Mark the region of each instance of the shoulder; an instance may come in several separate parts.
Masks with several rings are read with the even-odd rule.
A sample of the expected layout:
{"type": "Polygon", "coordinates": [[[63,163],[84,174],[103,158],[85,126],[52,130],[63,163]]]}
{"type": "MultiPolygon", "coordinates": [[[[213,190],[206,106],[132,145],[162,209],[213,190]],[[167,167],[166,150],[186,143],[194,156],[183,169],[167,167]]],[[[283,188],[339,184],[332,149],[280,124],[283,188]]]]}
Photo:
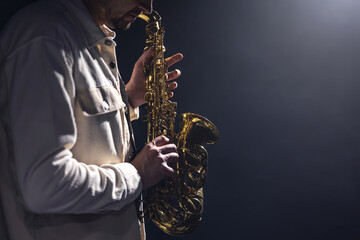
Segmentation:
{"type": "Polygon", "coordinates": [[[68,42],[68,39],[73,39],[76,32],[76,27],[72,21],[70,14],[60,0],[42,0],[31,4],[20,10],[13,16],[5,26],[0,34],[0,46],[3,51],[5,50],[5,56],[30,43],[39,39],[51,39],[64,45],[68,42]]]}

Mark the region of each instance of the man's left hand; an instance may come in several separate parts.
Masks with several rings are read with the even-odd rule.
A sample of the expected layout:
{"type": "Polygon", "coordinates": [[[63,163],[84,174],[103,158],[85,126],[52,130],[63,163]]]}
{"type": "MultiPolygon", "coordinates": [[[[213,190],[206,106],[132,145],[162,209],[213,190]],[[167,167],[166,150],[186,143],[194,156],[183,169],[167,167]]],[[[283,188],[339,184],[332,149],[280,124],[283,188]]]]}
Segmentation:
{"type": "MultiPolygon", "coordinates": [[[[143,53],[135,64],[132,75],[130,80],[126,86],[128,97],[129,102],[132,107],[135,108],[147,102],[144,98],[146,91],[146,77],[144,72],[144,68],[146,64],[148,64],[154,52],[153,48],[150,48],[143,53]]],[[[174,95],[172,90],[176,89],[178,85],[175,79],[179,78],[181,74],[180,70],[176,69],[166,73],[166,77],[168,82],[169,90],[169,96],[171,97],[174,95]]],[[[170,67],[183,59],[183,56],[180,52],[170,57],[165,60],[167,63],[167,67],[170,67]]]]}

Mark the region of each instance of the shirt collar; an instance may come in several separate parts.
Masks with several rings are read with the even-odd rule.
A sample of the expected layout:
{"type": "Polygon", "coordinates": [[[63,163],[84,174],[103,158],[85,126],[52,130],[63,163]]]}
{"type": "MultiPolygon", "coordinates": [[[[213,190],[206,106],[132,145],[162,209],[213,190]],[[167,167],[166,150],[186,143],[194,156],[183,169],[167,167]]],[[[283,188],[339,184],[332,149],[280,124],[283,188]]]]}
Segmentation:
{"type": "Polygon", "coordinates": [[[116,33],[109,28],[104,24],[105,25],[100,26],[100,27],[102,31],[106,36],[108,38],[112,40],[116,37],[116,33]]]}
{"type": "Polygon", "coordinates": [[[115,39],[115,32],[114,32],[104,25],[100,28],[95,22],[89,12],[87,8],[81,0],[60,0],[70,13],[78,28],[84,40],[84,41],[88,48],[92,48],[98,43],[106,38],[115,39]]]}

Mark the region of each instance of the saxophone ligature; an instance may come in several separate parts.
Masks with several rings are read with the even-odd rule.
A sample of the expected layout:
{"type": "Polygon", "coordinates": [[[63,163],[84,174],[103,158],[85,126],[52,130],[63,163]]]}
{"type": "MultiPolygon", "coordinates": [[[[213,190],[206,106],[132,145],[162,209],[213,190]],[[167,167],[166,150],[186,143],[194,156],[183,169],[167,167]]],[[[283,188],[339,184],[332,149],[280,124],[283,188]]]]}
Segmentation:
{"type": "Polygon", "coordinates": [[[168,89],[168,85],[166,79],[167,65],[164,57],[165,48],[163,43],[164,35],[164,29],[161,25],[161,17],[157,12],[153,11],[150,15],[140,14],[139,17],[147,22],[146,29],[146,49],[153,47],[154,51],[151,62],[145,67],[146,79],[146,92],[145,99],[147,103],[147,112],[146,119],[148,127],[147,134],[147,143],[160,135],[164,135],[176,144],[179,157],[179,161],[172,166],[177,174],[176,180],[169,179],[165,179],[155,186],[147,190],[144,203],[144,215],[155,223],[161,230],[170,235],[184,235],[194,230],[202,218],[204,201],[203,187],[206,179],[208,160],[208,155],[204,145],[213,143],[217,140],[219,133],[215,125],[205,118],[197,114],[191,113],[184,113],[177,119],[179,123],[178,133],[175,132],[176,107],[177,103],[169,100],[168,89]]]}

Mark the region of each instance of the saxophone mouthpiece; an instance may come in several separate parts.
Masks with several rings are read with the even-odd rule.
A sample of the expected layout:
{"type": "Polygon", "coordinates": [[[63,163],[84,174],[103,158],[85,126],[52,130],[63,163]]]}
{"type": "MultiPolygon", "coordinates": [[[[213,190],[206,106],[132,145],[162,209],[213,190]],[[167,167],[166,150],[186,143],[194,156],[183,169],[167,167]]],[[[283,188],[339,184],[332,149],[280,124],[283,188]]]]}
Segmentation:
{"type": "Polygon", "coordinates": [[[147,22],[148,23],[155,22],[159,22],[161,20],[161,16],[155,11],[154,10],[151,14],[147,14],[141,13],[138,17],[147,22]]]}

